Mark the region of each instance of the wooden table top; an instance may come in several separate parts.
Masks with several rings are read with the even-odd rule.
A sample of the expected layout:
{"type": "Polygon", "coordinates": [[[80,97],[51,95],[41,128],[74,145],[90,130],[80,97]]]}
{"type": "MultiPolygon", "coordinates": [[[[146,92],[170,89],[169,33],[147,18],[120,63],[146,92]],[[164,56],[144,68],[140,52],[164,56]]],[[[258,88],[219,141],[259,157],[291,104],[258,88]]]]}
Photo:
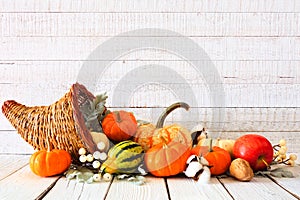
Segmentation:
{"type": "Polygon", "coordinates": [[[300,166],[299,164],[294,167],[287,167],[292,171],[296,177],[292,178],[256,177],[249,182],[240,182],[230,177],[222,178],[212,177],[210,184],[201,184],[191,179],[182,177],[162,178],[157,178],[150,176],[146,176],[146,184],[139,186],[127,181],[114,179],[110,182],[102,182],[89,184],[85,183],[78,183],[74,180],[69,181],[64,177],[59,176],[47,178],[42,178],[37,176],[32,173],[28,165],[29,155],[0,155],[0,199],[80,199],[173,199],[231,199],[300,199],[300,166]]]}

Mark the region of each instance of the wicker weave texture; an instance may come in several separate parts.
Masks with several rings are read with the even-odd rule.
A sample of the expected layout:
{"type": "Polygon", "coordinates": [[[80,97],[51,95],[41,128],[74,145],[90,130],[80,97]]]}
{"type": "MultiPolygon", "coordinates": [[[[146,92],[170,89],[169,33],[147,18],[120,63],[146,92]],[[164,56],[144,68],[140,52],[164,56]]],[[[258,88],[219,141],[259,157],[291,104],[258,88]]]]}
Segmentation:
{"type": "Polygon", "coordinates": [[[95,97],[89,92],[88,92],[84,86],[76,83],[71,88],[61,99],[49,106],[37,106],[29,107],[12,100],[5,101],[2,107],[2,112],[7,118],[23,139],[31,145],[37,150],[42,150],[63,149],[71,153],[73,158],[77,157],[79,148],[84,147],[91,149],[94,145],[88,130],[87,130],[82,116],[80,110],[80,106],[89,100],[93,99],[95,97]]]}

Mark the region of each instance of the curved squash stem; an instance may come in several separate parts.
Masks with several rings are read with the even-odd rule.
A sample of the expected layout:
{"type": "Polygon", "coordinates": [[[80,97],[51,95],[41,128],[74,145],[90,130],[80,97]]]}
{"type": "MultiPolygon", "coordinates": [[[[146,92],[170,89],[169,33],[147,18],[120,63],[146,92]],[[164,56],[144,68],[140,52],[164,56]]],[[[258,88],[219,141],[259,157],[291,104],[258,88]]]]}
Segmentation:
{"type": "Polygon", "coordinates": [[[181,107],[182,108],[186,109],[184,110],[189,110],[190,106],[186,103],[182,102],[179,102],[175,103],[168,107],[160,116],[157,122],[156,127],[157,128],[162,128],[164,124],[164,122],[166,118],[168,115],[169,114],[174,110],[181,107]]]}
{"type": "Polygon", "coordinates": [[[212,147],[212,142],[213,142],[212,138],[209,138],[209,152],[213,152],[212,147]]]}

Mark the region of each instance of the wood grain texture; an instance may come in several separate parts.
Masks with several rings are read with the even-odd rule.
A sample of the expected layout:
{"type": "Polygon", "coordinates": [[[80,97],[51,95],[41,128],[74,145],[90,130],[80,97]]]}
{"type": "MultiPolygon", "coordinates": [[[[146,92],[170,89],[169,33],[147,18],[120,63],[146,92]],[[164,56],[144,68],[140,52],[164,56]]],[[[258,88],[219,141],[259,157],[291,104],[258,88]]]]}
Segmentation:
{"type": "MultiPolygon", "coordinates": [[[[163,28],[177,32],[190,39],[206,52],[220,76],[221,83],[224,90],[224,105],[212,105],[211,95],[218,99],[222,97],[217,91],[209,90],[204,81],[214,77],[204,77],[199,74],[189,59],[170,51],[166,48],[156,49],[141,48],[135,51],[129,48],[121,49],[127,52],[117,57],[102,57],[89,62],[96,65],[102,61],[110,61],[103,74],[99,74],[91,87],[95,94],[107,91],[109,97],[107,105],[113,109],[122,109],[131,110],[140,118],[154,122],[163,108],[176,101],[188,99],[192,107],[187,120],[185,112],[173,114],[167,121],[183,123],[190,128],[199,123],[208,128],[219,126],[223,128],[214,131],[230,136],[244,132],[257,132],[271,137],[274,142],[280,137],[280,131],[291,141],[298,141],[300,108],[300,39],[300,2],[296,0],[242,0],[234,1],[204,0],[127,1],[123,2],[98,0],[85,1],[57,0],[13,0],[8,3],[6,0],[0,0],[0,104],[9,99],[14,99],[27,105],[49,105],[63,96],[78,78],[82,65],[95,49],[115,36],[125,40],[129,39],[117,35],[124,32],[144,28],[163,28]],[[168,68],[180,75],[182,79],[166,75],[167,84],[144,83],[139,85],[131,78],[125,85],[129,90],[118,87],[125,76],[137,68],[141,69],[153,65],[168,68]],[[224,111],[224,118],[216,120],[212,118],[214,111],[224,111]],[[192,101],[186,88],[188,84],[197,101],[192,101]],[[115,101],[120,94],[129,96],[123,101],[115,101]]],[[[33,151],[16,135],[5,130],[14,130],[2,114],[0,120],[0,138],[4,142],[0,152],[15,153],[29,153],[33,151]],[[9,145],[10,141],[17,145],[9,145]]],[[[179,37],[164,35],[160,37],[149,31],[148,38],[137,35],[138,41],[148,40],[173,41],[180,51],[184,46],[178,42],[179,37]]],[[[200,61],[204,66],[209,65],[203,56],[195,56],[193,60],[200,61]]],[[[121,47],[117,46],[108,50],[108,54],[119,51],[121,47]]],[[[294,142],[292,149],[300,149],[298,143],[294,142]]],[[[195,51],[191,49],[187,53],[191,54],[195,51]]]]}
{"type": "Polygon", "coordinates": [[[39,177],[33,174],[30,169],[28,164],[27,165],[8,177],[0,181],[0,198],[3,199],[34,199],[36,198],[47,189],[50,185],[56,181],[58,177],[51,177],[45,178],[39,177]]]}
{"type": "Polygon", "coordinates": [[[231,197],[225,189],[220,183],[217,178],[211,178],[211,180],[209,184],[201,184],[191,179],[186,180],[186,178],[181,177],[179,178],[168,178],[167,181],[171,199],[174,200],[178,199],[179,200],[183,199],[187,200],[192,199],[232,199],[231,197]]]}
{"type": "Polygon", "coordinates": [[[11,155],[18,154],[16,155],[32,154],[34,151],[33,147],[32,147],[26,142],[20,136],[15,130],[11,131],[0,131],[0,154],[7,154],[11,155]]]}
{"type": "MultiPolygon", "coordinates": [[[[300,84],[300,61],[266,61],[262,60],[244,61],[234,60],[236,61],[218,61],[212,60],[212,64],[217,70],[224,84],[300,84]]],[[[49,85],[54,85],[58,89],[65,91],[68,85],[75,81],[83,65],[84,61],[0,61],[0,71],[2,72],[0,75],[1,84],[41,84],[44,82],[49,82],[49,85]]],[[[104,70],[104,74],[98,74],[99,81],[110,83],[117,82],[121,76],[136,68],[151,65],[159,65],[169,67],[183,76],[190,83],[200,83],[204,82],[196,73],[195,67],[185,60],[176,59],[172,60],[155,60],[155,58],[147,60],[140,59],[136,59],[128,57],[127,59],[117,59],[111,63],[110,67],[104,70]]],[[[97,64],[97,61],[88,61],[92,65],[97,64]]],[[[210,64],[208,62],[203,61],[203,64],[210,64]]]]}
{"type": "MultiPolygon", "coordinates": [[[[300,167],[299,163],[298,165],[294,167],[286,167],[286,169],[292,172],[294,176],[294,178],[281,178],[271,177],[274,181],[291,193],[297,197],[298,198],[300,198],[300,192],[298,188],[300,188],[300,170],[299,165],[300,167]]],[[[299,156],[297,161],[298,163],[300,162],[299,158],[299,156]]]]}
{"type": "Polygon", "coordinates": [[[114,181],[111,186],[106,198],[107,199],[111,200],[118,199],[137,199],[135,200],[144,199],[149,199],[149,200],[154,198],[157,199],[168,199],[168,195],[166,186],[163,178],[159,178],[147,177],[146,180],[147,181],[145,185],[139,186],[136,185],[127,181],[114,179],[114,181]]]}
{"type": "MultiPolygon", "coordinates": [[[[109,182],[103,182],[90,184],[78,183],[74,180],[68,181],[63,177],[57,180],[57,177],[47,178],[42,178],[34,175],[30,170],[28,165],[24,166],[24,162],[28,159],[28,156],[4,155],[0,155],[1,160],[0,165],[1,169],[0,176],[0,199],[33,199],[37,197],[42,197],[42,193],[46,195],[43,199],[105,199],[129,199],[152,199],[156,197],[160,199],[168,199],[168,194],[164,179],[160,178],[156,178],[149,176],[146,177],[146,184],[142,186],[138,186],[126,181],[120,181],[114,180],[111,186],[109,182]],[[13,165],[12,168],[7,166],[13,165]]],[[[220,181],[216,178],[212,178],[210,184],[204,185],[184,177],[173,177],[167,179],[168,189],[171,199],[189,199],[202,197],[216,199],[231,199],[231,197],[242,199],[249,199],[249,197],[261,199],[268,199],[272,198],[281,199],[295,199],[288,191],[298,196],[299,180],[299,165],[288,169],[293,171],[296,176],[295,178],[277,178],[273,180],[266,178],[255,177],[251,182],[239,182],[231,178],[221,178],[220,181]]]]}
{"type": "Polygon", "coordinates": [[[90,184],[82,183],[77,183],[77,181],[73,180],[69,181],[65,178],[60,178],[57,182],[53,188],[51,188],[51,189],[44,199],[56,199],[58,194],[59,194],[59,198],[68,200],[79,199],[105,199],[105,197],[111,183],[109,182],[103,182],[90,184]]]}
{"type": "Polygon", "coordinates": [[[296,199],[296,198],[276,184],[269,179],[267,178],[254,177],[251,181],[252,182],[241,182],[237,181],[232,178],[228,177],[230,178],[226,178],[220,179],[220,180],[228,191],[233,197],[235,199],[266,199],[264,200],[273,199],[296,199]]]}
{"type": "Polygon", "coordinates": [[[1,162],[0,163],[0,169],[1,167],[0,174],[0,181],[6,178],[19,170],[27,165],[28,165],[29,160],[29,156],[27,155],[0,155],[1,162]]]}
{"type": "Polygon", "coordinates": [[[268,37],[281,36],[300,36],[300,28],[299,24],[300,18],[300,13],[261,13],[257,12],[253,13],[202,13],[198,12],[196,13],[2,13],[0,17],[0,35],[3,37],[52,37],[56,36],[63,37],[93,37],[98,36],[111,37],[121,33],[138,29],[153,27],[163,29],[171,30],[188,37],[202,37],[213,36],[220,37],[224,36],[247,37],[252,36],[259,37],[264,36],[268,37]]]}
{"type": "Polygon", "coordinates": [[[185,0],[181,1],[179,0],[171,1],[173,0],[151,1],[144,0],[140,1],[128,1],[121,3],[116,0],[109,1],[103,0],[92,0],[88,1],[80,0],[77,1],[67,0],[14,0],[9,3],[4,0],[0,0],[0,7],[3,12],[127,12],[184,12],[248,12],[300,12],[300,3],[296,0],[266,0],[258,1],[246,0],[230,1],[208,0],[185,0]]]}
{"type": "MultiPolygon", "coordinates": [[[[210,60],[272,60],[276,61],[285,60],[300,60],[300,41],[299,37],[291,37],[193,37],[192,40],[199,45],[199,49],[203,49],[207,54],[210,60]]],[[[86,60],[92,51],[111,37],[0,37],[0,48],[0,61],[38,60],[86,60]]],[[[124,57],[120,55],[123,60],[129,57],[136,60],[141,59],[152,59],[163,60],[178,59],[177,55],[173,55],[165,49],[155,49],[145,50],[143,49],[131,52],[129,48],[124,57]]],[[[178,50],[183,48],[176,37],[148,37],[131,37],[136,41],[137,39],[146,41],[150,40],[161,41],[167,40],[172,42],[174,46],[178,46],[178,50]]],[[[119,50],[115,43],[109,51],[115,51],[119,50]]],[[[191,49],[186,53],[192,55],[195,50],[191,49]]],[[[108,58],[100,58],[106,60],[113,60],[116,58],[108,58]]],[[[127,42],[129,38],[119,37],[124,39],[123,42],[127,42]]],[[[197,60],[202,60],[203,56],[201,54],[197,60]]]]}

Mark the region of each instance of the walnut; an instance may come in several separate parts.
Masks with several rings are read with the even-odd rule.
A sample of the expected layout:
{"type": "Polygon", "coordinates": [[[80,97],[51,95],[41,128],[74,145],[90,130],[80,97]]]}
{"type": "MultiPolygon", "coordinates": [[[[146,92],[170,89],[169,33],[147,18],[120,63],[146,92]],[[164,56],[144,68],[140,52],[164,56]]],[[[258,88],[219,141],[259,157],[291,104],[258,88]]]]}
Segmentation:
{"type": "Polygon", "coordinates": [[[250,166],[249,162],[243,159],[239,158],[238,158],[234,160],[233,160],[230,166],[229,170],[231,175],[238,180],[243,181],[250,181],[254,176],[254,174],[252,169],[250,166]]]}

